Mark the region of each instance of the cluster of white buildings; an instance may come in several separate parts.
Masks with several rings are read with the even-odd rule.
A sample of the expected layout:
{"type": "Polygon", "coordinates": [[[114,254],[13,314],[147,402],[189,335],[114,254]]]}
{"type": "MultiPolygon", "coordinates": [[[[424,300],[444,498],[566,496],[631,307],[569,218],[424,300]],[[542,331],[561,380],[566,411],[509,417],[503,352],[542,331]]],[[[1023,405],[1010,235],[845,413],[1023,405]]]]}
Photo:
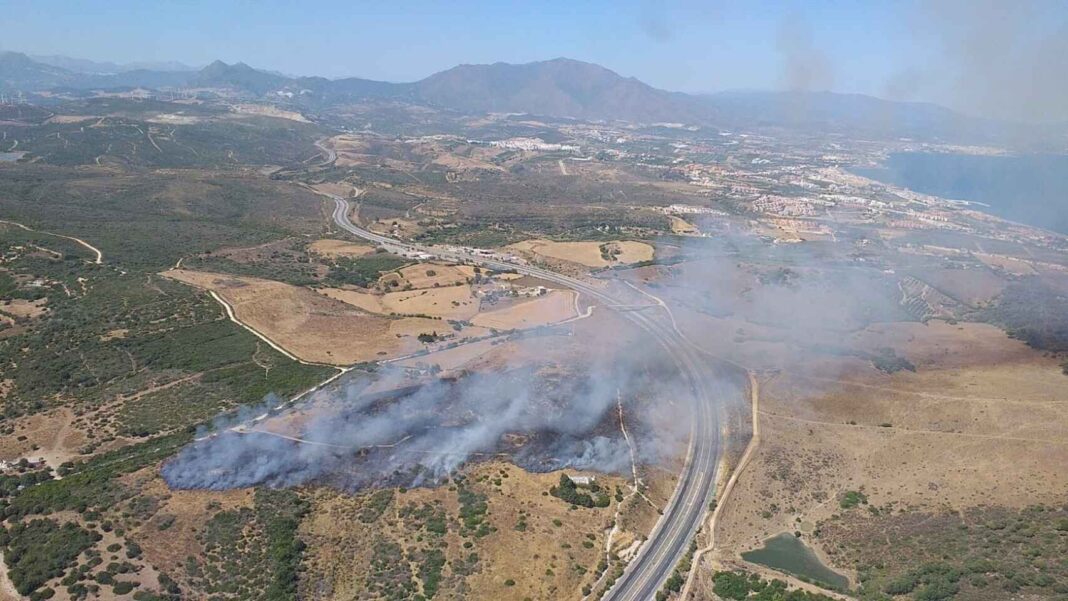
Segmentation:
{"type": "Polygon", "coordinates": [[[505,140],[493,141],[488,144],[494,147],[516,150],[535,151],[559,151],[576,152],[580,151],[580,147],[575,145],[552,143],[548,143],[539,138],[513,138],[505,140]]]}

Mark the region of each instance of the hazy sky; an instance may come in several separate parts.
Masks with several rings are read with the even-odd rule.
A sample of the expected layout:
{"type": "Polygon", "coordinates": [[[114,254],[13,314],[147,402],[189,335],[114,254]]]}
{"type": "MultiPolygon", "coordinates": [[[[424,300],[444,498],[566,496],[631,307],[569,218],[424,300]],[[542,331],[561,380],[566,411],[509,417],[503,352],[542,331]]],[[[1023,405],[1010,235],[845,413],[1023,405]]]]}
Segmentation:
{"type": "Polygon", "coordinates": [[[973,0],[850,2],[772,0],[703,2],[637,1],[543,1],[509,2],[430,1],[368,2],[327,0],[295,2],[278,1],[118,0],[98,1],[0,0],[1,48],[36,54],[59,54],[115,62],[175,60],[198,66],[219,59],[300,75],[353,76],[408,82],[460,63],[525,62],[562,56],[595,62],[664,89],[695,92],[740,88],[830,89],[907,100],[931,100],[973,112],[1035,120],[1068,119],[1068,1],[973,0]]]}

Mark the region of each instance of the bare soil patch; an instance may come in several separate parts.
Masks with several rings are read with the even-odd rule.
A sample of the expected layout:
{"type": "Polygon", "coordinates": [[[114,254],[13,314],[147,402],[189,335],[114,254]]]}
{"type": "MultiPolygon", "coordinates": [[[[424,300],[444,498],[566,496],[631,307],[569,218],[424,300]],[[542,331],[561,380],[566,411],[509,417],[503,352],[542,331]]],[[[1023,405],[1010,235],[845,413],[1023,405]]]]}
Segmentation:
{"type": "Polygon", "coordinates": [[[147,523],[134,535],[150,563],[166,573],[177,576],[183,572],[181,566],[189,556],[198,557],[204,552],[200,541],[205,525],[216,512],[252,506],[252,490],[248,489],[225,491],[173,491],[160,479],[149,484],[143,493],[158,496],[163,499],[159,512],[154,520],[147,523]],[[159,530],[160,519],[165,516],[173,516],[173,524],[164,531],[159,530]]]}
{"type": "Polygon", "coordinates": [[[374,252],[374,247],[366,244],[356,243],[349,241],[333,239],[322,239],[312,242],[308,247],[309,251],[328,258],[353,257],[360,257],[374,252]]]}
{"type": "Polygon", "coordinates": [[[29,319],[37,318],[47,311],[47,298],[43,298],[36,300],[14,299],[7,301],[0,302],[0,311],[19,317],[29,319]]]}

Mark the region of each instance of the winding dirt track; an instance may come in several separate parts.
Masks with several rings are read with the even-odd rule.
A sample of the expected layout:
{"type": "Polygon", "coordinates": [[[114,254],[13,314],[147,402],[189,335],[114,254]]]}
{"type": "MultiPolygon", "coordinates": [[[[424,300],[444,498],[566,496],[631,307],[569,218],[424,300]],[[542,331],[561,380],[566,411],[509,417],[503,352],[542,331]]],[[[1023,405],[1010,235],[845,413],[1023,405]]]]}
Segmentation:
{"type": "Polygon", "coordinates": [[[79,238],[45,231],[37,230],[13,221],[4,220],[0,220],[0,223],[16,226],[24,230],[48,235],[73,241],[83,246],[95,254],[95,258],[94,263],[100,265],[103,261],[103,255],[101,251],[87,242],[79,238]]]}

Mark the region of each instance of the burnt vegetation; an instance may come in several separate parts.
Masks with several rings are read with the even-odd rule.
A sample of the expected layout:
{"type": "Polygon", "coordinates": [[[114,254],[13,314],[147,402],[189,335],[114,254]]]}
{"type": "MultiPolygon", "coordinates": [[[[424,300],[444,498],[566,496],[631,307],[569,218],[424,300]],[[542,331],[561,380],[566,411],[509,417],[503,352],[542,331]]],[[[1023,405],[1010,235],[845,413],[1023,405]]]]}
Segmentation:
{"type": "Polygon", "coordinates": [[[1010,336],[1018,339],[1039,350],[1062,352],[1068,351],[1068,295],[1053,288],[1036,277],[1028,277],[1012,283],[1006,288],[993,307],[981,313],[983,318],[1006,329],[1010,336]]]}

